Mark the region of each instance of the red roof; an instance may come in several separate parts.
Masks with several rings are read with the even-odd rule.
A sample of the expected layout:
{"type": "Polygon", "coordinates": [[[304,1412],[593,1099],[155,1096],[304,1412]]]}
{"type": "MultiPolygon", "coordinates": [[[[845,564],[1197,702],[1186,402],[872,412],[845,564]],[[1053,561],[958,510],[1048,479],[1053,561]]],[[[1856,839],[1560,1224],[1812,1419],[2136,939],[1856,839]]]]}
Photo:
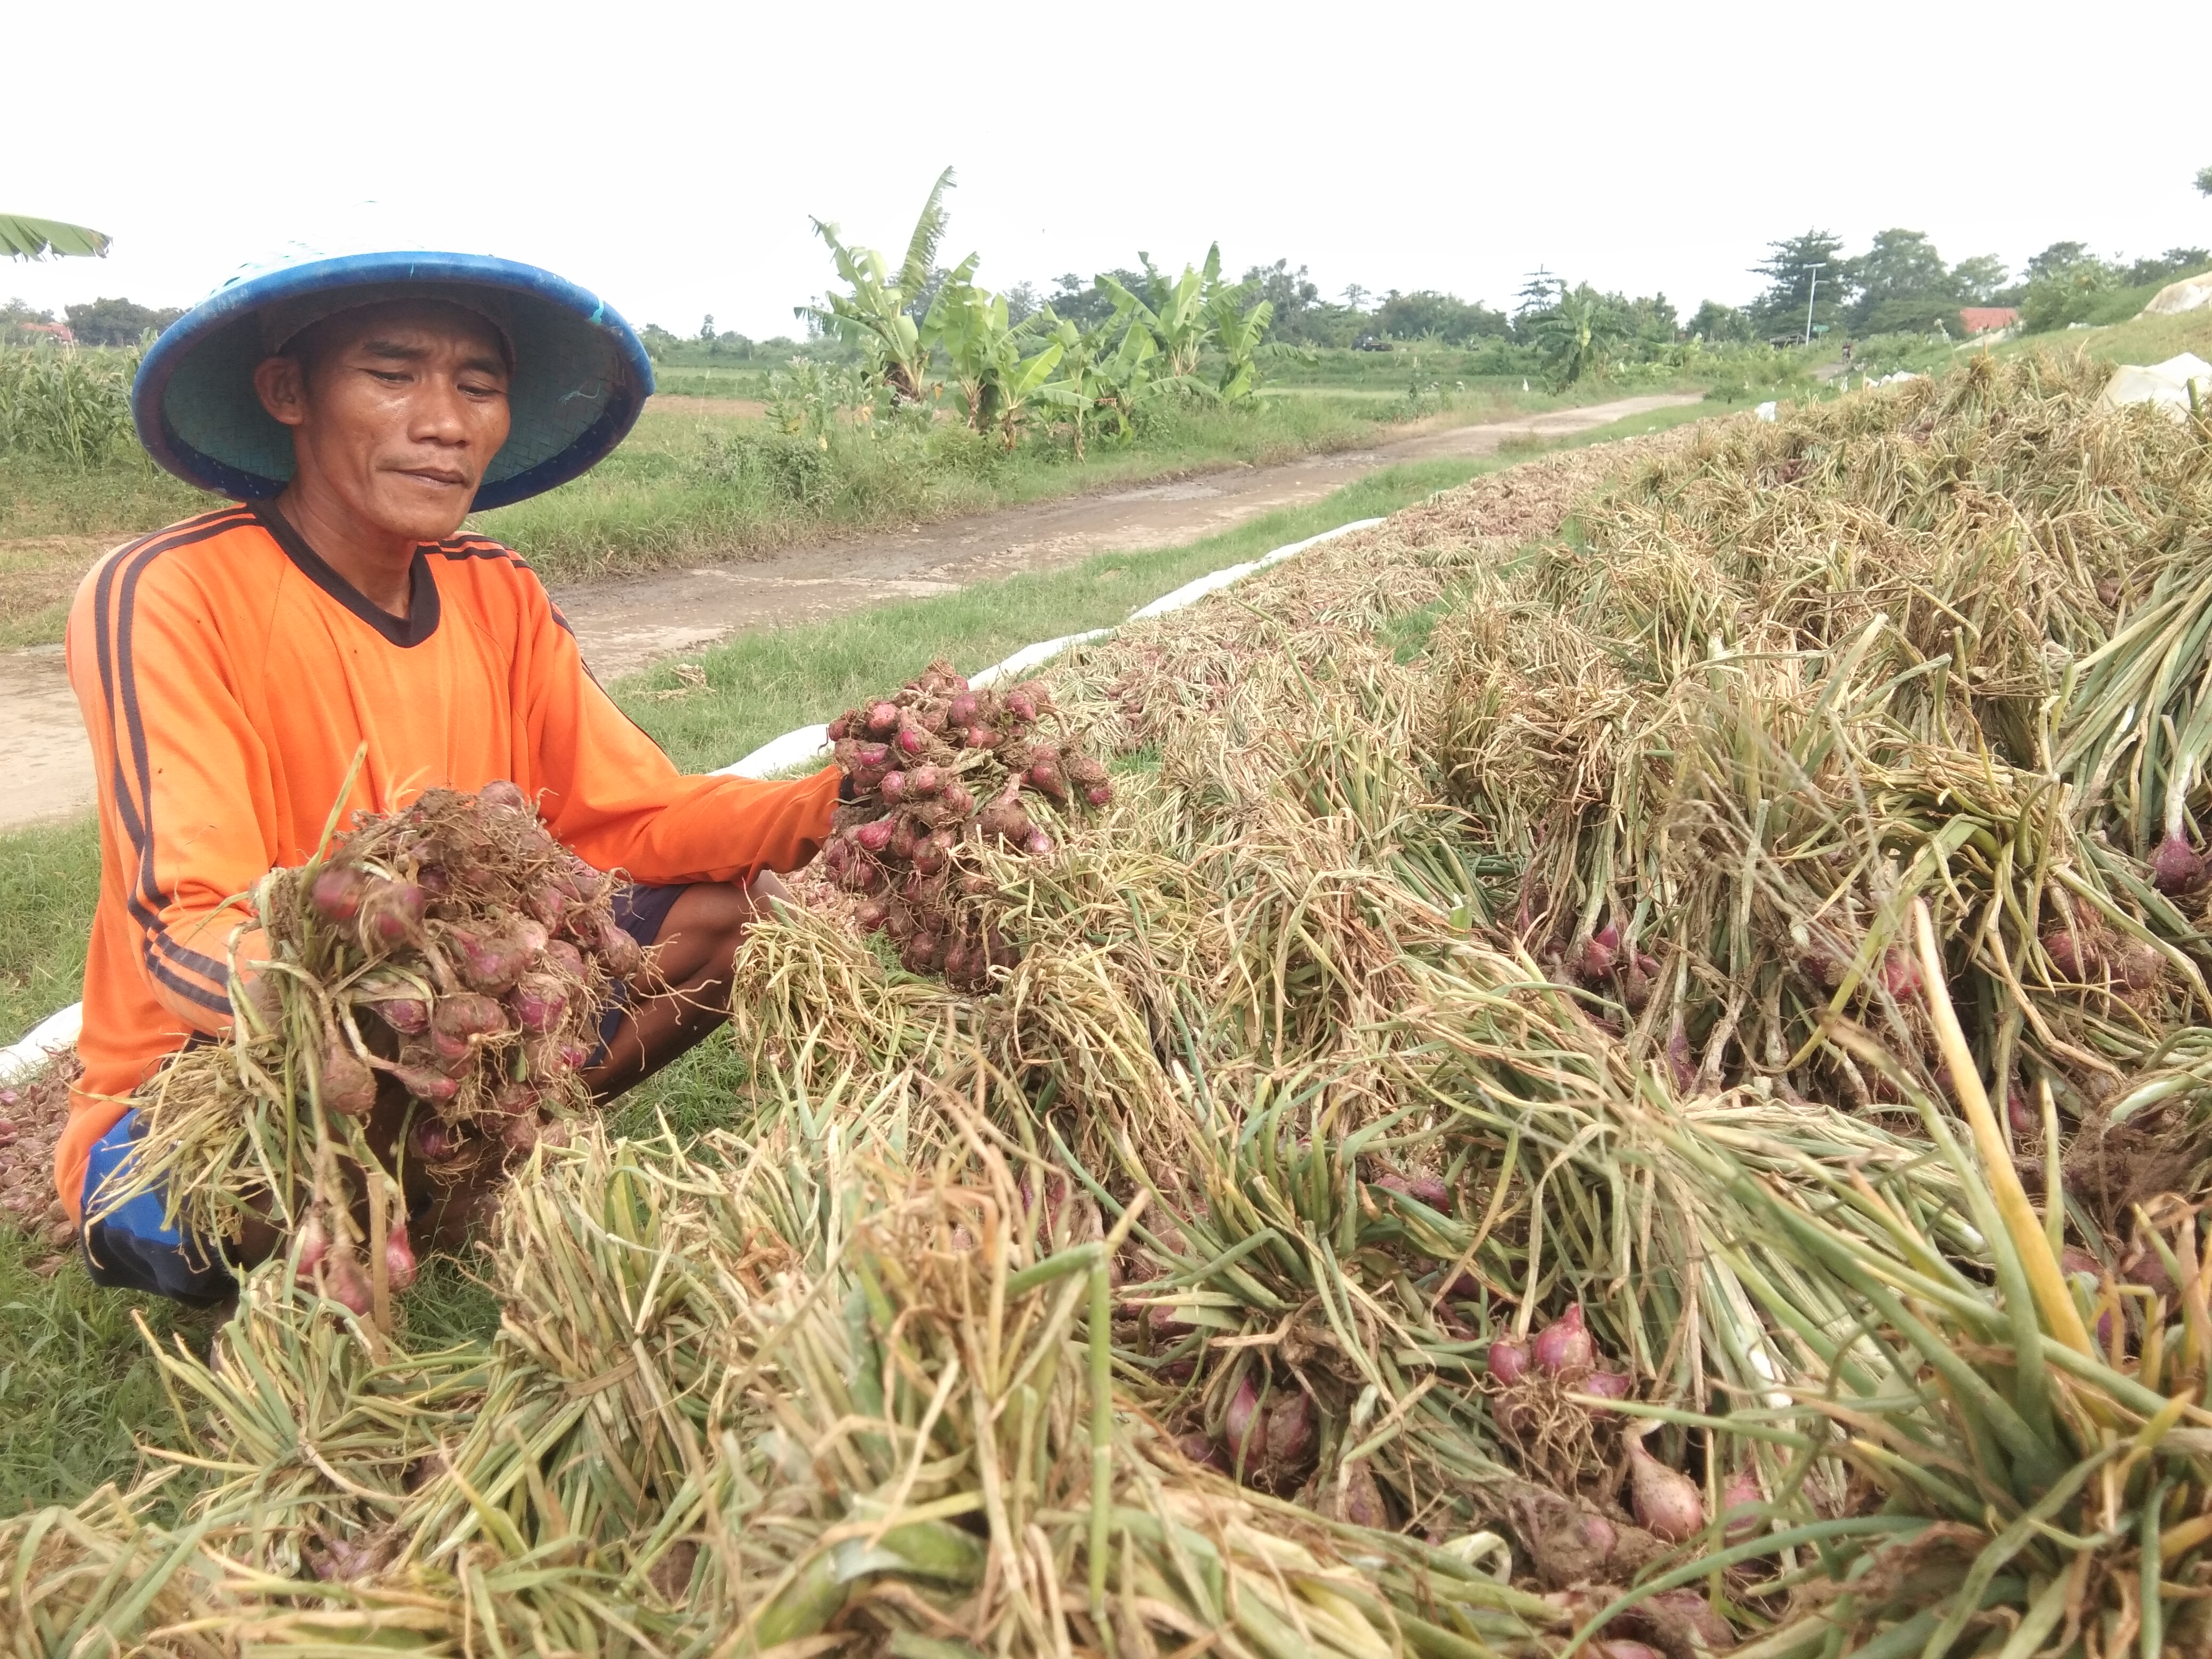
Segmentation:
{"type": "Polygon", "coordinates": [[[1964,331],[1971,335],[2008,327],[2018,321],[2019,313],[2016,308],[2001,307],[1963,307],[1959,314],[1964,331]]]}

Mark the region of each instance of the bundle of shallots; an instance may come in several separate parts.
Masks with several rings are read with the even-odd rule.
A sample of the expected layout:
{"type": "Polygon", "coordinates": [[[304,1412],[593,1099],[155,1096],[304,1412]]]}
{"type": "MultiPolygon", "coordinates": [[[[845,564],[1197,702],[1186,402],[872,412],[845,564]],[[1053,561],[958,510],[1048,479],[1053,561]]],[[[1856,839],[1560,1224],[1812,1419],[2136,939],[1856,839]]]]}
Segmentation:
{"type": "Polygon", "coordinates": [[[1041,684],[979,690],[940,662],[897,692],[846,713],[828,727],[837,762],[849,778],[851,799],[841,806],[823,860],[840,885],[863,896],[857,919],[868,932],[884,931],[899,945],[902,963],[913,973],[939,973],[957,988],[980,989],[993,967],[1011,967],[1020,954],[981,908],[997,885],[978,866],[975,850],[987,843],[1034,858],[1051,854],[1055,844],[1048,825],[1053,811],[1103,807],[1113,799],[1106,768],[1068,732],[1041,684]]]}
{"type": "Polygon", "coordinates": [[[288,1223],[301,1273],[359,1311],[369,1307],[373,1286],[404,1287],[415,1272],[406,1225],[409,1196],[489,1174],[532,1146],[589,1098],[578,1071],[590,1055],[599,1016],[616,985],[645,968],[644,952],[613,918],[617,878],[589,866],[552,838],[519,787],[501,781],[473,794],[438,787],[394,814],[360,813],[318,860],[269,873],[250,896],[267,960],[236,963],[232,980],[235,1027],[222,1041],[183,1052],[135,1097],[150,1122],[131,1187],[159,1189],[201,1238],[237,1241],[257,1222],[288,1223]],[[367,1275],[356,1254],[364,1241],[373,1246],[367,1275]]]}

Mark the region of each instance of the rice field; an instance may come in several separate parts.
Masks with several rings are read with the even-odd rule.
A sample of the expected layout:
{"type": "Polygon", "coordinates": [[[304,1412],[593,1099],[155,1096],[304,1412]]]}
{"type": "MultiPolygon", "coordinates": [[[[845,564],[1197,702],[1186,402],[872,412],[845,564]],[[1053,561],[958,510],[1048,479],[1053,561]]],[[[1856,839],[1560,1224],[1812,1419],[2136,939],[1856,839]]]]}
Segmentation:
{"type": "Polygon", "coordinates": [[[2099,406],[2100,367],[2029,355],[1753,419],[1552,456],[1470,483],[1054,665],[1037,688],[1112,776],[1102,806],[1048,824],[1049,856],[966,847],[973,901],[1019,952],[967,990],[902,968],[854,895],[817,880],[741,949],[720,1130],[590,1124],[530,1155],[471,1268],[500,1311],[495,1334],[342,1308],[282,1261],[256,1273],[212,1350],[160,1352],[178,1424],[131,1483],[0,1524],[0,1601],[20,1650],[676,1654],[1570,1656],[2192,1656],[2212,1650],[2212,1241],[2203,1237],[2212,628],[2212,427],[2099,406]]]}

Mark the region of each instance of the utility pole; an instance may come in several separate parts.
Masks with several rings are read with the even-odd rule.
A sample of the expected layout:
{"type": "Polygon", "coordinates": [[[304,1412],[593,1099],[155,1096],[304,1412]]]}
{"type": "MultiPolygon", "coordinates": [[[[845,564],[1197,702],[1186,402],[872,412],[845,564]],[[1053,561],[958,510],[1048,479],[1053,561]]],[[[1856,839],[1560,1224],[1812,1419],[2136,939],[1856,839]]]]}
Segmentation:
{"type": "Polygon", "coordinates": [[[1810,265],[1811,282],[1808,292],[1808,313],[1803,343],[1809,345],[1813,327],[1814,307],[1817,294],[1818,271],[1825,267],[1825,261],[1810,265]]]}

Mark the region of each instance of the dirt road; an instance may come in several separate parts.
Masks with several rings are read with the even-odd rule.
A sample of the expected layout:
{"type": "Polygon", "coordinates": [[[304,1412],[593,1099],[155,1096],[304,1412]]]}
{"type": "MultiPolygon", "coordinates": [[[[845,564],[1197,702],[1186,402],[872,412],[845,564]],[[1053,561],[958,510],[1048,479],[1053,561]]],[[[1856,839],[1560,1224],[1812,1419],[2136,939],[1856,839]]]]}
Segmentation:
{"type": "Polygon", "coordinates": [[[1697,401],[1680,395],[1654,395],[1496,423],[1443,428],[1358,451],[1313,456],[1267,467],[1243,466],[1172,482],[1066,498],[737,562],[555,589],[555,597],[574,628],[595,672],[605,681],[635,671],[663,656],[695,649],[745,628],[816,620],[888,599],[947,592],[975,581],[1074,562],[1102,551],[1178,546],[1233,527],[1264,512],[1315,501],[1381,467],[1416,459],[1491,453],[1510,437],[1569,435],[1643,412],[1697,401]]]}
{"type": "MultiPolygon", "coordinates": [[[[783,551],[764,558],[555,590],[595,672],[605,681],[748,628],[818,619],[889,599],[946,592],[977,580],[1071,563],[1102,551],[1182,545],[1268,511],[1314,501],[1384,465],[1438,456],[1489,454],[1509,438],[1565,436],[1644,412],[1696,401],[1682,395],[1649,395],[1503,422],[1434,430],[1359,450],[996,511],[899,532],[783,551]]],[[[0,653],[0,828],[69,817],[92,806],[95,792],[90,754],[57,646],[0,653]]]]}

